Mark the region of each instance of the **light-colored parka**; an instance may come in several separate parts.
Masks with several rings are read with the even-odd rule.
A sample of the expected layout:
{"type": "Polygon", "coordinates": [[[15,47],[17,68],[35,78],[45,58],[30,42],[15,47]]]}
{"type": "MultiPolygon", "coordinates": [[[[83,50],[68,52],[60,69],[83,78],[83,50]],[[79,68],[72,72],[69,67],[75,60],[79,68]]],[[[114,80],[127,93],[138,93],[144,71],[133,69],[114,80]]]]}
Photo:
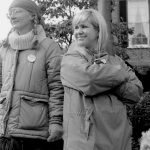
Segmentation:
{"type": "Polygon", "coordinates": [[[63,119],[64,123],[64,150],[131,150],[131,138],[132,130],[130,122],[127,116],[126,104],[134,104],[139,101],[143,88],[141,83],[135,75],[131,68],[127,67],[127,65],[117,56],[110,56],[105,53],[98,57],[97,62],[95,62],[93,57],[87,51],[79,47],[71,47],[68,52],[64,55],[61,66],[61,79],[63,84],[65,88],[64,105],[63,119]]]}
{"type": "Polygon", "coordinates": [[[2,86],[0,96],[0,134],[6,136],[22,137],[44,139],[46,140],[49,135],[48,131],[50,124],[55,124],[62,125],[63,97],[63,87],[60,80],[60,64],[62,56],[62,53],[58,45],[54,40],[44,37],[41,40],[37,49],[16,50],[11,48],[9,45],[6,47],[1,47],[0,54],[2,62],[2,75],[3,77],[2,82],[2,86]]]}

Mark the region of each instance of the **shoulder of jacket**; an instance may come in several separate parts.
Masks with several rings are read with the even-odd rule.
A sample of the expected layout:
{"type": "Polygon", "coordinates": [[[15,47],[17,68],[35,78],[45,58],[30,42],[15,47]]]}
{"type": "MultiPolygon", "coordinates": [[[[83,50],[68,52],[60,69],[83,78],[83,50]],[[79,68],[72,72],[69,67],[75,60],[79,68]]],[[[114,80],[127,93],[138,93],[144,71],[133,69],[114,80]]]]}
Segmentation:
{"type": "Polygon", "coordinates": [[[63,54],[63,52],[60,47],[58,43],[56,42],[54,42],[56,41],[50,38],[46,37],[41,43],[42,46],[45,50],[47,54],[47,55],[51,55],[51,57],[60,56],[64,55],[63,54]]]}
{"type": "Polygon", "coordinates": [[[54,40],[47,37],[42,41],[41,40],[40,46],[41,44],[43,48],[44,47],[46,50],[53,42],[54,44],[54,40]]]}

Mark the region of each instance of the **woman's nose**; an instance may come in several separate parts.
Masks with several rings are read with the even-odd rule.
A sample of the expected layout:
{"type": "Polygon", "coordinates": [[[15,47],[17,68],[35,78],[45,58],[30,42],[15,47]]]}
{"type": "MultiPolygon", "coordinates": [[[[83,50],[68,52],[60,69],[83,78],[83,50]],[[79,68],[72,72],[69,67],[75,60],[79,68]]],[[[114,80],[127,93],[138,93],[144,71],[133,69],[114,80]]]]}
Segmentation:
{"type": "Polygon", "coordinates": [[[81,34],[83,33],[83,29],[82,28],[78,28],[78,33],[81,34]]]}
{"type": "Polygon", "coordinates": [[[8,18],[11,19],[16,17],[16,13],[12,11],[11,13],[10,11],[7,15],[8,18]]]}
{"type": "Polygon", "coordinates": [[[15,20],[17,18],[14,16],[7,16],[10,21],[15,20]]]}

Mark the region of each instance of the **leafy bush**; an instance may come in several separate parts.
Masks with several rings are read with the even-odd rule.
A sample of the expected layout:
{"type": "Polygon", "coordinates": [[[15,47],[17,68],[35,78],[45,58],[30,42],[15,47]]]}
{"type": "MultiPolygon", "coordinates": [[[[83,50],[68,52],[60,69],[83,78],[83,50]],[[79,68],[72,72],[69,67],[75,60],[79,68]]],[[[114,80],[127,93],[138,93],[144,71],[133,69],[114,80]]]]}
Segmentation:
{"type": "Polygon", "coordinates": [[[130,113],[130,118],[132,123],[133,129],[132,140],[133,138],[132,146],[133,144],[133,150],[138,150],[139,148],[139,141],[142,135],[142,131],[143,132],[147,131],[150,127],[150,92],[145,92],[141,98],[141,99],[134,107],[130,113]]]}
{"type": "Polygon", "coordinates": [[[111,26],[111,33],[113,37],[113,51],[124,60],[130,59],[129,58],[129,56],[126,51],[127,50],[128,42],[128,34],[133,34],[134,30],[133,28],[128,28],[128,26],[126,22],[121,22],[117,23],[112,23],[111,26]]]}

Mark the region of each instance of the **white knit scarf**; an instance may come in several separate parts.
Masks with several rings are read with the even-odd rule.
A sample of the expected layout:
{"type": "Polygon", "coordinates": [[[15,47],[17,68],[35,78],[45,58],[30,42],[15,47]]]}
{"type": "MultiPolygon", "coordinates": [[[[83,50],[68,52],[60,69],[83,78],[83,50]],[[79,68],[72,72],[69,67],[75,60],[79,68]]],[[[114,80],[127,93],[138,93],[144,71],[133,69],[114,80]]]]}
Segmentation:
{"type": "Polygon", "coordinates": [[[33,43],[36,41],[34,40],[38,40],[39,44],[45,37],[46,39],[46,35],[44,30],[42,26],[40,25],[38,25],[37,28],[37,35],[34,35],[33,30],[32,30],[29,32],[23,35],[19,35],[16,31],[11,32],[9,35],[8,40],[10,45],[12,49],[17,50],[19,50],[32,49],[33,43]]]}

